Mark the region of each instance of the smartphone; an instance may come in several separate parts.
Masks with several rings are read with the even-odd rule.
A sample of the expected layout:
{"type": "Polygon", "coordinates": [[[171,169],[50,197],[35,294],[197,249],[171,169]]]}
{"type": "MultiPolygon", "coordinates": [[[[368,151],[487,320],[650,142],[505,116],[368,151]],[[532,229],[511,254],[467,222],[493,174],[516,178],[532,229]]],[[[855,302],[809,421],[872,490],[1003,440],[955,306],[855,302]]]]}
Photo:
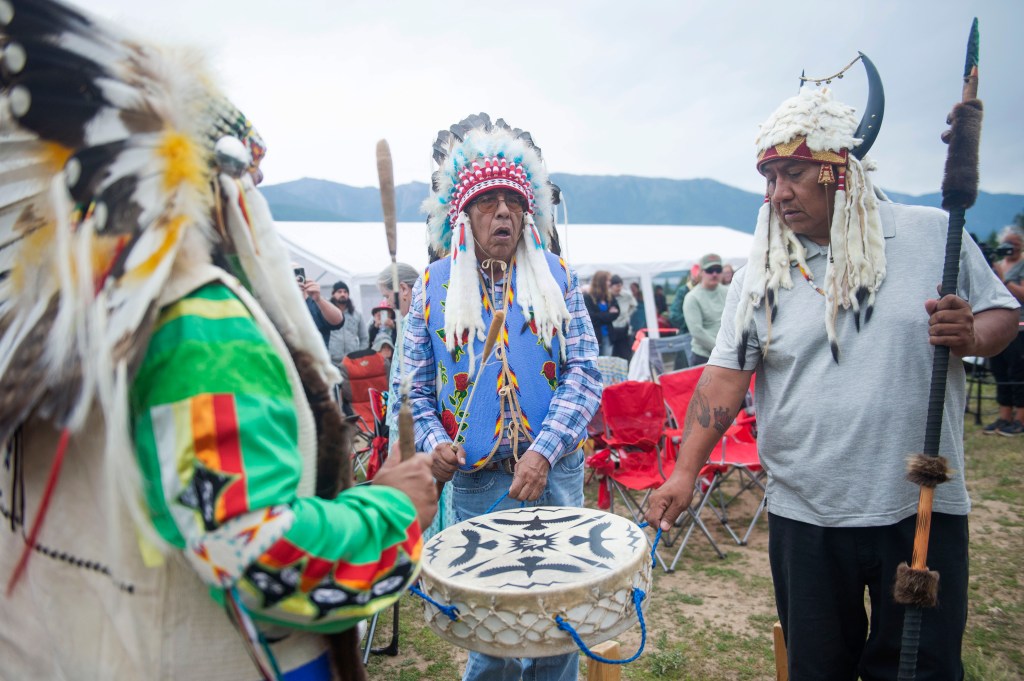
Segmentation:
{"type": "Polygon", "coordinates": [[[305,271],[303,267],[298,267],[293,270],[296,280],[301,284],[305,283],[306,279],[305,278],[305,271]]]}

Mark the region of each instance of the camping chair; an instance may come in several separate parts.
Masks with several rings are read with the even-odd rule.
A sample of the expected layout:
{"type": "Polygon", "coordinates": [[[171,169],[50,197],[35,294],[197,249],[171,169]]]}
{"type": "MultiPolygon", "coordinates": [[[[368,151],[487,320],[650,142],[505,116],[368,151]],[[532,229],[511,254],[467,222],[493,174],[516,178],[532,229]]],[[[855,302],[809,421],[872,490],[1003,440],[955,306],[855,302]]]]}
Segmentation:
{"type": "Polygon", "coordinates": [[[366,479],[371,481],[388,455],[389,437],[389,427],[387,423],[388,392],[382,392],[373,388],[368,388],[373,425],[373,437],[370,442],[369,452],[366,463],[366,479]]]}
{"type": "Polygon", "coordinates": [[[752,375],[744,407],[738,414],[733,424],[726,432],[722,439],[718,454],[717,463],[728,467],[719,484],[717,502],[712,508],[719,516],[725,529],[739,545],[746,545],[750,535],[766,506],[765,483],[766,474],[759,459],[756,442],[756,419],[753,399],[756,377],[752,375]],[[758,504],[750,522],[742,538],[735,533],[728,521],[727,512],[729,505],[748,492],[758,496],[758,504]],[[739,486],[737,491],[729,498],[725,498],[722,487],[727,479],[735,477],[739,486]]]}
{"type": "Polygon", "coordinates": [[[360,444],[355,446],[354,465],[362,474],[367,475],[366,463],[370,456],[375,435],[374,422],[374,408],[370,394],[370,389],[382,393],[388,392],[388,367],[386,361],[379,353],[369,350],[361,350],[350,353],[343,358],[342,366],[347,377],[351,393],[350,406],[356,416],[355,423],[358,431],[355,438],[360,444]]]}
{"type": "MultiPolygon", "coordinates": [[[[661,486],[671,473],[675,464],[674,448],[666,450],[665,418],[666,414],[660,386],[649,382],[627,381],[607,388],[602,395],[601,410],[606,428],[605,439],[607,446],[587,459],[587,464],[602,477],[600,484],[610,486],[611,493],[599,491],[599,506],[607,498],[609,510],[614,510],[614,496],[618,496],[634,521],[642,522],[651,491],[661,486]]],[[[698,526],[717,550],[717,546],[693,509],[688,509],[690,523],[698,526]]],[[[660,554],[655,554],[665,570],[670,569],[660,554]]]]}
{"type": "MultiPolygon", "coordinates": [[[[733,424],[725,433],[718,447],[713,450],[697,481],[698,490],[703,496],[701,509],[707,508],[715,517],[737,544],[744,545],[765,508],[763,474],[758,456],[756,444],[756,422],[750,397],[755,382],[752,377],[746,409],[741,410],[733,424]],[[759,493],[760,497],[757,509],[744,534],[741,538],[731,527],[728,514],[729,508],[741,495],[750,491],[759,493]],[[729,497],[724,493],[723,484],[734,478],[738,483],[739,489],[729,497]]],[[[702,366],[662,375],[660,379],[667,407],[677,426],[682,423],[691,398],[703,371],[702,366]]],[[[673,569],[685,545],[685,537],[671,565],[673,569]]],[[[682,435],[680,430],[670,431],[674,439],[682,435]]]]}
{"type": "Polygon", "coordinates": [[[629,365],[628,361],[620,357],[608,356],[601,356],[597,358],[597,367],[602,377],[602,383],[604,388],[626,381],[629,369],[629,365]]]}
{"type": "MultiPolygon", "coordinates": [[[[374,436],[370,443],[368,455],[365,462],[366,479],[371,481],[387,457],[389,450],[389,428],[386,417],[387,411],[388,393],[368,388],[374,432],[374,436]]],[[[393,623],[390,642],[386,647],[373,648],[372,644],[381,612],[375,613],[368,624],[363,650],[363,663],[367,664],[370,654],[382,654],[393,656],[398,655],[399,613],[399,602],[393,605],[393,623]]]]}
{"type": "Polygon", "coordinates": [[[766,507],[765,486],[764,480],[766,476],[759,459],[756,441],[753,434],[754,417],[743,419],[739,418],[726,432],[719,446],[709,459],[725,469],[718,481],[713,501],[709,506],[719,519],[722,525],[738,545],[746,545],[749,537],[766,507]],[[742,537],[734,531],[729,521],[728,514],[729,507],[743,495],[749,492],[758,495],[758,505],[742,537]],[[732,478],[736,481],[739,488],[727,497],[723,486],[732,478]]]}

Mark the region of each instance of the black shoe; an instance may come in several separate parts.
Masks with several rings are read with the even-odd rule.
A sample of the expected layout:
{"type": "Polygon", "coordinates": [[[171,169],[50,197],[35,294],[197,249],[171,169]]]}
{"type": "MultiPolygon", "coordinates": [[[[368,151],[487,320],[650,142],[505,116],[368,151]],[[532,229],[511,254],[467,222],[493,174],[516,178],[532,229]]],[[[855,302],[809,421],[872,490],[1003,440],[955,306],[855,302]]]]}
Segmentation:
{"type": "Polygon", "coordinates": [[[1005,419],[1000,418],[989,424],[982,429],[982,434],[996,434],[1000,429],[1011,425],[1012,422],[1005,419]]]}
{"type": "Polygon", "coordinates": [[[1015,437],[1024,434],[1024,423],[1018,420],[1014,420],[1012,423],[1008,423],[1006,426],[999,428],[996,432],[1001,435],[1008,437],[1015,437]]]}

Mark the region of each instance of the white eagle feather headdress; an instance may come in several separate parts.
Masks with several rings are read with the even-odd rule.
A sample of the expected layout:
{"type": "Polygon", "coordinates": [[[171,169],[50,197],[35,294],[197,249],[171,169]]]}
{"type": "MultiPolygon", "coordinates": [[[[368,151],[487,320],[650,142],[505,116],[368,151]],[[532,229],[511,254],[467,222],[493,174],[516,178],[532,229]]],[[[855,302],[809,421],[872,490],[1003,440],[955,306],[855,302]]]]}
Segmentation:
{"type": "MultiPolygon", "coordinates": [[[[526,319],[534,320],[544,343],[549,345],[554,337],[561,337],[571,317],[561,291],[550,271],[544,253],[549,247],[558,248],[554,221],[554,206],[560,202],[560,191],[550,180],[540,151],[529,132],[511,128],[502,118],[493,123],[485,112],[469,117],[439,133],[433,147],[433,157],[439,166],[432,176],[431,192],[421,208],[427,213],[428,245],[432,255],[451,258],[451,272],[445,311],[445,343],[449,350],[471,338],[484,339],[487,329],[483,321],[478,269],[470,220],[466,211],[473,198],[488,191],[501,188],[519,193],[528,203],[523,216],[523,232],[516,251],[516,297],[526,319]]],[[[473,344],[468,342],[471,372],[474,363],[473,344]]]]}

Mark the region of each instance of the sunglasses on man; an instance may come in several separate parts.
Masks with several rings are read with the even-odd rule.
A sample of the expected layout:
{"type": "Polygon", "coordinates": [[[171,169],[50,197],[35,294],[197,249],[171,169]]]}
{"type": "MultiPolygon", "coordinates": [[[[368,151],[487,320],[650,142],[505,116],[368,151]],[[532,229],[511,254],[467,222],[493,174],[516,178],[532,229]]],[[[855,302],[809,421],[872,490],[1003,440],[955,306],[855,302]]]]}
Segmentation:
{"type": "Polygon", "coordinates": [[[720,266],[712,266],[702,270],[708,274],[720,274],[723,272],[723,268],[720,266]]]}
{"type": "Polygon", "coordinates": [[[499,192],[489,192],[473,200],[470,206],[476,206],[480,212],[487,214],[494,213],[497,209],[498,204],[500,200],[504,201],[509,211],[516,214],[520,214],[524,212],[526,208],[526,201],[520,194],[512,192],[499,192]]]}

